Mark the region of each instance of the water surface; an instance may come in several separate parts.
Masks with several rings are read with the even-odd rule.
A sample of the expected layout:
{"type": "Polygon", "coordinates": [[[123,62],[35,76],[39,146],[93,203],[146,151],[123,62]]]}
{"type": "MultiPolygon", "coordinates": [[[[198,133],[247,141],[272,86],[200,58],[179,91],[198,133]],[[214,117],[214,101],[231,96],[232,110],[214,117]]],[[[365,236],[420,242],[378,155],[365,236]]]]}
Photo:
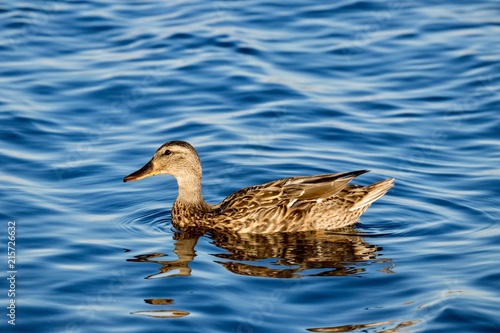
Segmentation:
{"type": "Polygon", "coordinates": [[[0,6],[0,124],[0,157],[2,276],[7,272],[7,223],[16,221],[16,326],[7,324],[8,284],[1,279],[1,332],[413,332],[499,332],[500,231],[499,190],[500,76],[499,9],[496,1],[477,1],[467,4],[444,1],[420,3],[408,1],[271,2],[223,1],[147,1],[77,1],[18,2],[0,6]],[[172,228],[170,212],[178,187],[172,177],[160,176],[124,185],[121,179],[147,162],[159,145],[170,140],[187,140],[197,148],[204,166],[204,199],[215,204],[237,189],[285,177],[370,168],[356,183],[363,185],[393,176],[397,185],[365,213],[356,228],[328,234],[233,236],[180,234],[172,228]]]}

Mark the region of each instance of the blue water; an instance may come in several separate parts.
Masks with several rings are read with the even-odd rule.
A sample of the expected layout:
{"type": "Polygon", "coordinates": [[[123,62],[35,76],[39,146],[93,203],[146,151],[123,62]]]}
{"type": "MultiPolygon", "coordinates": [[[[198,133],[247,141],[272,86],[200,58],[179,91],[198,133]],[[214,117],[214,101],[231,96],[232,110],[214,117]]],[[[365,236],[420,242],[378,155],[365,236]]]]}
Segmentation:
{"type": "Polygon", "coordinates": [[[0,189],[1,300],[0,328],[2,332],[416,332],[500,332],[500,168],[500,7],[497,1],[456,2],[452,1],[288,1],[55,1],[5,2],[0,7],[0,189]],[[367,169],[372,171],[356,180],[361,185],[395,176],[397,185],[367,211],[353,231],[323,236],[287,235],[218,238],[210,235],[196,237],[176,233],[171,224],[171,207],[178,190],[172,177],[160,176],[124,185],[121,178],[145,164],[162,142],[185,139],[198,149],[204,168],[204,198],[215,204],[237,189],[289,176],[367,169]],[[16,297],[8,296],[7,242],[9,221],[16,222],[16,297]],[[15,327],[8,323],[8,301],[15,299],[15,327]]]}

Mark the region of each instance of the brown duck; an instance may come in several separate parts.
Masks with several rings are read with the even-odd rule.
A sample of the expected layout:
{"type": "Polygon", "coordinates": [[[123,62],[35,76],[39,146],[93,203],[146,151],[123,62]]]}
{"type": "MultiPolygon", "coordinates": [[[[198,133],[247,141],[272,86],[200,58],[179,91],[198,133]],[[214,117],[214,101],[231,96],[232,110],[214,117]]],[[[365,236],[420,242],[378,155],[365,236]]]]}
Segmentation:
{"type": "Polygon", "coordinates": [[[173,226],[181,230],[196,227],[230,232],[249,233],[295,232],[317,230],[331,230],[354,224],[370,205],[386,193],[393,186],[394,178],[386,179],[368,186],[348,185],[349,181],[369,170],[310,176],[285,178],[260,185],[247,187],[232,194],[217,205],[205,203],[201,191],[202,170],[200,160],[196,151],[189,143],[182,141],[172,141],[164,144],[158,149],[151,160],[139,170],[125,177],[124,182],[132,181],[159,174],[169,174],[176,178],[178,185],[178,196],[172,208],[172,216],[173,226]]]}

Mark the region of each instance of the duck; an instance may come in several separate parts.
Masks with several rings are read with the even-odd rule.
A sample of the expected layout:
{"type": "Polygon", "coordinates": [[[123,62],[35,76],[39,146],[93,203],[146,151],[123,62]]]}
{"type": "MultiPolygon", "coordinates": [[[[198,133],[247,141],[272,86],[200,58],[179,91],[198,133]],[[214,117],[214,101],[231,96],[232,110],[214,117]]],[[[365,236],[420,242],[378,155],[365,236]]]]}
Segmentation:
{"type": "Polygon", "coordinates": [[[138,170],[123,178],[123,182],[130,182],[161,174],[171,175],[176,179],[178,186],[178,195],[171,209],[172,224],[178,230],[198,228],[202,230],[256,234],[262,234],[312,231],[329,231],[353,225],[372,203],[382,197],[394,184],[394,178],[385,179],[367,186],[353,185],[348,184],[354,179],[370,170],[363,170],[308,176],[298,176],[276,180],[260,185],[246,187],[233,193],[218,204],[207,204],[202,195],[202,167],[198,153],[192,145],[184,141],[171,141],[159,146],[150,161],[138,170]]]}

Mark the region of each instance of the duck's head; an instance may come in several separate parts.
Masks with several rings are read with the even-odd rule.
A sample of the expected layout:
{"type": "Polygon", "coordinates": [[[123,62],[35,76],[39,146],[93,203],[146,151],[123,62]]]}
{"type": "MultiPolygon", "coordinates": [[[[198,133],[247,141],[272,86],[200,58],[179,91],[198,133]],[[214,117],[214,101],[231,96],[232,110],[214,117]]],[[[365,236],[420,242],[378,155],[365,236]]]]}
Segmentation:
{"type": "Polygon", "coordinates": [[[172,141],[164,144],[157,150],[150,161],[140,169],[125,177],[122,181],[126,182],[133,181],[160,174],[168,174],[174,176],[179,183],[186,181],[201,181],[202,170],[200,160],[196,151],[189,143],[182,141],[172,141]]]}

